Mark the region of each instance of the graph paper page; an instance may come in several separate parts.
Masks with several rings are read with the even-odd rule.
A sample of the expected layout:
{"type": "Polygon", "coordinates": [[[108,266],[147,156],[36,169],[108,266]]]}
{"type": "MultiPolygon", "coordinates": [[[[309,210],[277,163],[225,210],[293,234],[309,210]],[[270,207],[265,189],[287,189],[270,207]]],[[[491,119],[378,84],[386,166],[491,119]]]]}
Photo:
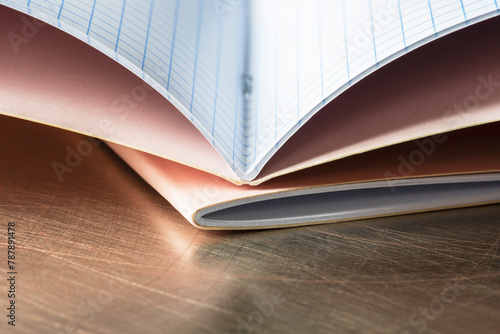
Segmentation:
{"type": "Polygon", "coordinates": [[[6,5],[47,22],[75,36],[113,58],[149,83],[186,115],[229,163],[244,155],[235,150],[235,125],[242,106],[241,79],[244,71],[245,33],[246,22],[245,5],[243,1],[225,4],[218,1],[191,0],[0,0],[0,4],[6,5]]]}
{"type": "MultiPolygon", "coordinates": [[[[319,109],[338,95],[371,72],[403,54],[421,45],[460,28],[498,14],[498,3],[493,0],[334,0],[257,0],[254,5],[252,26],[253,46],[251,56],[254,93],[253,100],[254,112],[246,125],[248,146],[254,149],[248,152],[246,161],[250,177],[255,176],[274,153],[293,133],[319,109]]],[[[411,77],[407,82],[401,84],[411,84],[411,77]]]]}

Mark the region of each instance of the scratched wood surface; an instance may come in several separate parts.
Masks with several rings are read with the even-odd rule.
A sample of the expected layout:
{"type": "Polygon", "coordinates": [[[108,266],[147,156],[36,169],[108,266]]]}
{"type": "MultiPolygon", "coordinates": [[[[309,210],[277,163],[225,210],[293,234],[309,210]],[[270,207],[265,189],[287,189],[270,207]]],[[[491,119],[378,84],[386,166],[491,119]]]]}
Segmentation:
{"type": "Polygon", "coordinates": [[[86,140],[83,136],[0,116],[0,232],[1,260],[0,285],[1,333],[338,333],[498,333],[500,326],[500,260],[499,255],[500,209],[498,205],[347,223],[268,231],[238,232],[201,231],[191,226],[163,199],[103,145],[94,146],[92,151],[58,181],[52,166],[54,161],[64,164],[68,147],[75,149],[86,140]],[[7,325],[6,243],[7,221],[16,221],[17,248],[16,329],[7,325]]]}

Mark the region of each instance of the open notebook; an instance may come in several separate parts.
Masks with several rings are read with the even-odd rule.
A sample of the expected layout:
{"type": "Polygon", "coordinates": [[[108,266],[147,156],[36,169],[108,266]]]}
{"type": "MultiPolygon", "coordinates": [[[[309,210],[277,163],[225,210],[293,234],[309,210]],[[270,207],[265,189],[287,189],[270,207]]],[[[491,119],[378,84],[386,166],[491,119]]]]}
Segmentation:
{"type": "MultiPolygon", "coordinates": [[[[0,113],[67,129],[102,139],[195,225],[208,228],[244,228],[285,226],[479,204],[500,201],[500,160],[497,124],[487,125],[500,119],[500,45],[496,37],[500,21],[494,18],[499,12],[497,1],[413,0],[301,1],[167,0],[7,1],[2,0],[0,9],[1,43],[0,113]],[[456,152],[465,143],[473,149],[456,152]],[[459,130],[475,125],[480,131],[459,130]],[[434,135],[454,131],[442,138],[434,135]]],[[[60,161],[52,167],[60,182],[71,173],[72,167],[60,161]]]]}

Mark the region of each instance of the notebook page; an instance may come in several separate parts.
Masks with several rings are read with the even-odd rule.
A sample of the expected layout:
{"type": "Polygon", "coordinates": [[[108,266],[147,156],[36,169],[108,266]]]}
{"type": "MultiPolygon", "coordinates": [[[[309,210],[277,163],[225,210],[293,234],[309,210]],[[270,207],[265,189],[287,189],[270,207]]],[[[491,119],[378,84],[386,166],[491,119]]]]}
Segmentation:
{"type": "Polygon", "coordinates": [[[325,104],[367,74],[402,54],[451,31],[497,14],[498,8],[495,0],[358,0],[354,1],[302,0],[251,1],[251,22],[246,23],[248,1],[157,0],[143,2],[136,0],[0,0],[1,3],[38,17],[80,38],[118,61],[152,85],[194,123],[242,179],[249,180],[255,178],[264,165],[279,147],[309,118],[325,104]],[[253,27],[246,32],[247,25],[253,27]]]}
{"type": "Polygon", "coordinates": [[[253,103],[254,111],[252,119],[247,121],[247,143],[250,148],[246,162],[248,179],[254,178],[277,149],[306,121],[318,110],[332,99],[371,72],[403,54],[421,45],[460,28],[498,14],[498,3],[493,0],[361,0],[354,1],[342,0],[337,1],[325,0],[308,1],[302,0],[257,0],[252,18],[253,47],[251,55],[254,87],[253,103]]]}
{"type": "Polygon", "coordinates": [[[56,26],[77,37],[115,59],[155,88],[170,101],[187,117],[192,121],[228,162],[239,159],[240,155],[235,149],[235,123],[242,107],[241,77],[244,71],[245,33],[245,4],[241,1],[237,3],[218,1],[189,0],[14,0],[0,0],[2,4],[24,12],[56,26]]]}

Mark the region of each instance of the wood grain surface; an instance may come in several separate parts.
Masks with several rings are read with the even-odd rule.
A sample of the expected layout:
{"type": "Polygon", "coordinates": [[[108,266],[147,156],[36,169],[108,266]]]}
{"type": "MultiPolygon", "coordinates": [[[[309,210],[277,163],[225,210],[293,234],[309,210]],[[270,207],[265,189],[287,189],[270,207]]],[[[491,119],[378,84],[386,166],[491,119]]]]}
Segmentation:
{"type": "Polygon", "coordinates": [[[498,333],[500,326],[500,205],[318,226],[265,231],[239,232],[202,231],[193,227],[174,209],[103,144],[95,146],[59,180],[53,168],[54,161],[64,164],[68,150],[85,147],[88,140],[84,136],[0,116],[0,287],[0,333],[339,333],[498,333]],[[7,325],[7,224],[10,220],[16,223],[16,285],[16,328],[7,325]]]}

